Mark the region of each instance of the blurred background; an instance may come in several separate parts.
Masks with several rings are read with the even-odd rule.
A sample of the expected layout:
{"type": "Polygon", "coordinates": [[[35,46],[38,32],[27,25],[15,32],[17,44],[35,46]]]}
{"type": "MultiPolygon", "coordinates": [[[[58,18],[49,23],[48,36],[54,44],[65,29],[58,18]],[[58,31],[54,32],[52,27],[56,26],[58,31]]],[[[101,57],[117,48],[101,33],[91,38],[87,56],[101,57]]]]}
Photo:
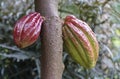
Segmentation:
{"type": "MultiPolygon", "coordinates": [[[[99,57],[99,58],[95,67],[95,68],[89,70],[85,69],[73,61],[69,55],[64,51],[63,54],[63,61],[65,65],[65,68],[62,79],[120,79],[120,0],[61,0],[59,3],[59,14],[62,19],[64,19],[66,15],[70,14],[74,15],[78,18],[88,23],[89,25],[95,33],[100,46],[99,57]]],[[[14,43],[12,33],[13,35],[13,28],[16,21],[21,17],[31,12],[34,12],[34,1],[32,0],[0,0],[0,79],[40,79],[40,63],[39,59],[41,55],[40,53],[41,48],[40,37],[33,45],[23,49],[18,49],[14,43]]]]}

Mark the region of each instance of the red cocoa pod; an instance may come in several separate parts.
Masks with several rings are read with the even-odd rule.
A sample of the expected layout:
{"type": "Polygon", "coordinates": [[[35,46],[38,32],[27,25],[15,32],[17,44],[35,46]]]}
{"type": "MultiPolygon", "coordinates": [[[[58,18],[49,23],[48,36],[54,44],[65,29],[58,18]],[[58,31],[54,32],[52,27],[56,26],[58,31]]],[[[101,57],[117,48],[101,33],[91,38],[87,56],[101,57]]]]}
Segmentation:
{"type": "Polygon", "coordinates": [[[19,48],[24,48],[31,45],[32,44],[38,39],[41,29],[42,21],[43,23],[44,19],[40,14],[41,13],[35,12],[29,14],[25,16],[24,16],[17,21],[14,28],[13,35],[14,41],[19,48]]]}
{"type": "Polygon", "coordinates": [[[89,68],[93,68],[96,64],[98,58],[99,46],[96,38],[94,33],[90,27],[89,28],[88,24],[78,19],[74,16],[72,15],[70,15],[66,17],[65,20],[64,25],[62,29],[63,31],[63,35],[64,45],[67,51],[71,56],[74,60],[82,66],[89,69],[89,68]]]}

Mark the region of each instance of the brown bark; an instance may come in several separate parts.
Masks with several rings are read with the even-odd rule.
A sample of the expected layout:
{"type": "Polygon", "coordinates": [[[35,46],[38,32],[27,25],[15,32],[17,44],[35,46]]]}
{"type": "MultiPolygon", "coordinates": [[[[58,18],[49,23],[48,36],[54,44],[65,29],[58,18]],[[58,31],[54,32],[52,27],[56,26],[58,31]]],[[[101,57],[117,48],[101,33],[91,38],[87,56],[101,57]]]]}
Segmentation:
{"type": "Polygon", "coordinates": [[[62,57],[62,49],[63,51],[62,43],[63,45],[62,38],[62,30],[61,23],[58,13],[58,0],[35,0],[35,9],[36,11],[41,13],[42,16],[45,16],[46,19],[44,23],[43,24],[41,37],[42,45],[42,49],[41,66],[41,79],[62,79],[63,68],[62,57]]]}

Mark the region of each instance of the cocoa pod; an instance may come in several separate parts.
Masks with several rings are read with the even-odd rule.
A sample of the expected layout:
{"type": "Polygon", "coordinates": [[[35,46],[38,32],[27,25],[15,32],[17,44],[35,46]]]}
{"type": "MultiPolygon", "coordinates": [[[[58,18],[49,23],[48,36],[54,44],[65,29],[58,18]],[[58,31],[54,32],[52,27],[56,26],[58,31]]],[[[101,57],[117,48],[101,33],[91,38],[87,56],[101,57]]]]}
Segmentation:
{"type": "Polygon", "coordinates": [[[67,51],[74,60],[82,66],[88,69],[91,68],[93,68],[96,64],[98,57],[99,51],[99,47],[98,42],[93,31],[92,30],[88,25],[88,24],[78,19],[74,16],[72,15],[68,15],[70,16],[66,16],[63,27],[62,26],[63,36],[64,46],[67,51]]]}
{"type": "Polygon", "coordinates": [[[41,13],[36,12],[32,12],[34,13],[31,13],[27,15],[24,16],[17,21],[14,28],[13,35],[14,40],[17,46],[21,48],[24,48],[31,45],[32,44],[38,39],[41,29],[41,25],[44,19],[40,14],[41,13]]]}

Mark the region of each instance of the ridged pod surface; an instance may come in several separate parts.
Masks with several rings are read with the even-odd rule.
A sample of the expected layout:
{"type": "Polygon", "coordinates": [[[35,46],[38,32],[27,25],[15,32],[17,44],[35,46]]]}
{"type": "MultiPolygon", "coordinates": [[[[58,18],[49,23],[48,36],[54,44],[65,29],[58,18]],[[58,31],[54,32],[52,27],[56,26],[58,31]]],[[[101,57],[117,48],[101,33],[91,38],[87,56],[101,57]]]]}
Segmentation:
{"type": "Polygon", "coordinates": [[[67,51],[74,60],[82,66],[88,69],[93,68],[96,64],[98,57],[99,50],[99,46],[96,38],[94,33],[88,25],[89,24],[87,24],[84,22],[78,19],[74,16],[72,15],[68,15],[70,16],[66,16],[62,30],[63,30],[63,34],[64,46],[67,51]]]}
{"type": "Polygon", "coordinates": [[[13,35],[14,40],[16,44],[19,48],[24,48],[31,45],[32,44],[38,39],[41,29],[41,25],[44,19],[40,14],[41,13],[35,12],[29,14],[25,16],[24,16],[17,21],[14,28],[13,35]]]}

